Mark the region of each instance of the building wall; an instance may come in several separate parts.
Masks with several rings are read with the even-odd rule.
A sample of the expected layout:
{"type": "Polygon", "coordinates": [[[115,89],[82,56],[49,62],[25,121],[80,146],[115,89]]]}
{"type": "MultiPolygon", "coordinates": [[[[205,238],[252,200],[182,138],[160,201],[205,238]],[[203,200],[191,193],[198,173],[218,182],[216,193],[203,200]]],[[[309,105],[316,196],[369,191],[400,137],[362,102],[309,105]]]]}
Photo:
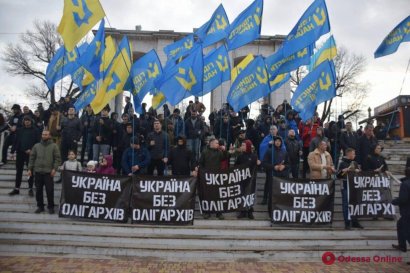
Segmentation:
{"type": "MultiPolygon", "coordinates": [[[[127,35],[132,45],[132,51],[140,53],[145,53],[153,49],[155,49],[162,64],[165,65],[167,59],[163,49],[165,46],[174,42],[189,34],[190,33],[179,33],[171,31],[162,30],[158,31],[124,30],[108,29],[106,31],[106,35],[112,35],[118,43],[124,35],[127,35]]],[[[280,46],[285,36],[275,35],[277,36],[263,36],[259,39],[249,44],[229,52],[231,66],[234,64],[233,60],[237,58],[246,56],[250,53],[266,57],[274,53],[280,46]]],[[[223,103],[225,103],[231,84],[228,80],[213,91],[209,102],[204,101],[208,109],[220,109],[223,103]]],[[[290,82],[284,84],[281,88],[270,94],[269,99],[273,107],[279,104],[285,99],[290,100],[290,82]]],[[[115,110],[118,112],[122,112],[122,99],[119,95],[115,103],[116,105],[115,110]]],[[[211,50],[211,49],[219,47],[222,43],[220,42],[204,49],[205,54],[211,50]]],[[[189,100],[194,100],[192,96],[189,100]]]]}

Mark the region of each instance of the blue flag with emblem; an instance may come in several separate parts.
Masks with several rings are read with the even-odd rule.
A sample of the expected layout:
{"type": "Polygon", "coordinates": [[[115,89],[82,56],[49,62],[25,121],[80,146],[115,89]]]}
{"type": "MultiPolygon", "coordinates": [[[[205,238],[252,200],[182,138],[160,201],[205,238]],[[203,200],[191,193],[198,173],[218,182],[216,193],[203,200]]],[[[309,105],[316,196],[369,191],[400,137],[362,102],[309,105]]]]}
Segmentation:
{"type": "Polygon", "coordinates": [[[204,57],[204,63],[203,86],[203,90],[198,93],[193,93],[194,96],[202,96],[213,90],[225,81],[230,80],[230,75],[231,71],[230,66],[227,48],[223,45],[221,46],[204,57]]]}
{"type": "Polygon", "coordinates": [[[177,60],[179,58],[185,56],[190,53],[190,52],[194,47],[195,42],[194,41],[194,36],[195,35],[191,34],[175,42],[164,47],[164,51],[167,56],[168,60],[168,62],[177,60]]]}
{"type": "Polygon", "coordinates": [[[283,47],[273,54],[265,58],[265,63],[268,69],[269,77],[271,80],[277,76],[277,75],[292,71],[303,65],[308,65],[310,62],[310,58],[313,52],[313,46],[309,46],[305,48],[286,57],[284,56],[283,51],[283,47]]]}
{"type": "Polygon", "coordinates": [[[133,96],[135,111],[141,114],[142,110],[141,103],[148,92],[154,88],[154,81],[158,79],[162,74],[162,68],[161,63],[157,55],[156,51],[153,49],[147,53],[139,59],[132,65],[130,74],[133,87],[131,90],[133,96]]]}
{"type": "Polygon", "coordinates": [[[210,20],[208,21],[198,29],[195,32],[201,42],[203,47],[206,47],[223,39],[226,37],[226,31],[229,26],[229,20],[227,16],[224,8],[222,4],[220,4],[213,14],[210,20]]]}
{"type": "Polygon", "coordinates": [[[99,28],[94,38],[88,47],[84,54],[81,55],[81,58],[79,58],[79,63],[88,71],[93,75],[94,79],[98,79],[101,77],[100,72],[100,68],[102,57],[105,47],[105,43],[104,18],[100,24],[99,28]]]}
{"type": "Polygon", "coordinates": [[[374,57],[376,58],[391,54],[396,52],[399,46],[402,42],[406,42],[410,41],[410,14],[409,16],[399,23],[386,37],[382,42],[375,52],[374,57]]]}
{"type": "Polygon", "coordinates": [[[283,52],[285,57],[286,57],[312,44],[322,36],[330,31],[330,26],[327,9],[326,5],[324,0],[315,0],[309,7],[305,12],[291,31],[287,36],[284,42],[283,47],[283,52]]]}
{"type": "Polygon", "coordinates": [[[169,103],[173,106],[175,105],[185,98],[190,96],[194,93],[199,93],[202,91],[203,79],[203,64],[202,45],[196,45],[192,52],[183,60],[174,66],[164,69],[162,77],[155,82],[155,87],[163,93],[169,103]]]}
{"type": "Polygon", "coordinates": [[[98,89],[99,84],[101,84],[101,80],[100,82],[96,81],[94,81],[90,84],[89,84],[79,96],[74,104],[76,111],[77,112],[82,109],[84,109],[87,105],[91,103],[92,99],[93,100],[98,89]]]}
{"type": "Polygon", "coordinates": [[[270,93],[269,80],[268,75],[264,61],[261,56],[257,56],[237,77],[233,83],[228,94],[227,101],[232,107],[236,112],[260,98],[266,96],[270,93]]]}
{"type": "Polygon", "coordinates": [[[235,49],[255,40],[260,37],[262,17],[263,7],[263,0],[256,0],[249,6],[235,19],[227,30],[227,47],[229,51],[235,49]]]}
{"type": "Polygon", "coordinates": [[[290,73],[283,73],[285,74],[280,74],[278,75],[273,79],[269,81],[270,87],[270,91],[273,92],[277,90],[279,88],[284,84],[290,80],[290,73]]]}
{"type": "Polygon", "coordinates": [[[292,107],[297,111],[300,112],[300,117],[305,121],[313,116],[315,107],[321,103],[331,99],[336,96],[335,82],[336,78],[335,74],[335,70],[333,62],[326,60],[318,66],[304,78],[297,88],[292,98],[291,103],[292,107]]]}
{"type": "Polygon", "coordinates": [[[60,80],[66,76],[70,75],[79,69],[81,67],[77,61],[79,57],[84,52],[88,45],[86,42],[79,47],[75,47],[72,52],[67,52],[64,46],[61,46],[57,51],[48,65],[46,71],[46,79],[48,88],[51,89],[53,88],[56,82],[60,80]]]}

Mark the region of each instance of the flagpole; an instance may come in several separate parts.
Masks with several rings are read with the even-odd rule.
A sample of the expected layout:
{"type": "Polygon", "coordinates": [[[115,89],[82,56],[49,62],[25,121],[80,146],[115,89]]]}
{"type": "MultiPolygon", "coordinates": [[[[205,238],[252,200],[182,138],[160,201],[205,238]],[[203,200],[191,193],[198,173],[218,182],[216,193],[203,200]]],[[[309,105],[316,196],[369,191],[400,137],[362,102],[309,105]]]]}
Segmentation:
{"type": "Polygon", "coordinates": [[[404,76],[401,87],[399,92],[399,96],[401,95],[404,84],[406,79],[407,73],[409,69],[410,63],[410,58],[409,58],[406,70],[404,76]]]}

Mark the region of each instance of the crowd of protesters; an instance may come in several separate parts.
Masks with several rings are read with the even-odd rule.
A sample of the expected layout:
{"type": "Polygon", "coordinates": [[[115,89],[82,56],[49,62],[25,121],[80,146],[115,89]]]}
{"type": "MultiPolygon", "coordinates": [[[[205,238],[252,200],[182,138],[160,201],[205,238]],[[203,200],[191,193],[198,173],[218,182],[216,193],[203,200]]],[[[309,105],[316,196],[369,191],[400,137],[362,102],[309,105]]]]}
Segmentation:
{"type": "MultiPolygon", "coordinates": [[[[286,100],[274,109],[269,103],[264,102],[256,119],[250,118],[248,106],[236,113],[226,102],[220,110],[214,109],[206,119],[204,115],[206,108],[198,99],[190,102],[183,114],[177,107],[171,112],[167,105],[163,105],[163,113],[159,114],[151,108],[147,110],[146,104],[142,104],[142,113],[136,116],[130,98],[126,98],[126,104],[122,113],[113,113],[108,105],[96,116],[91,107],[87,106],[80,116],[76,112],[71,99],[67,97],[45,110],[41,104],[32,112],[27,106],[13,105],[12,113],[1,130],[9,132],[2,147],[2,164],[6,164],[9,146],[12,154],[16,154],[16,174],[15,187],[10,195],[19,193],[25,163],[32,173],[35,166],[33,151],[36,143],[55,144],[52,150],[58,154],[49,152],[55,161],[49,166],[53,172],[60,170],[84,170],[98,173],[131,175],[135,174],[164,175],[196,175],[198,167],[219,171],[226,169],[231,165],[248,160],[260,165],[259,169],[266,172],[266,179],[262,204],[270,204],[270,196],[273,176],[299,178],[306,178],[309,172],[312,179],[329,178],[333,175],[343,176],[346,170],[337,167],[342,153],[349,160],[357,162],[358,169],[384,171],[389,168],[380,153],[382,148],[375,138],[372,125],[366,125],[363,132],[354,132],[351,122],[345,122],[343,116],[339,116],[338,120],[322,123],[317,113],[309,120],[302,122],[299,116],[286,100]],[[78,144],[82,142],[80,153],[77,160],[78,144]],[[351,151],[355,152],[353,158],[351,151]]],[[[29,178],[29,195],[33,197],[33,176],[29,178]]],[[[41,200],[37,200],[40,211],[44,206],[41,200]]],[[[346,219],[346,227],[351,224],[346,219]]]]}

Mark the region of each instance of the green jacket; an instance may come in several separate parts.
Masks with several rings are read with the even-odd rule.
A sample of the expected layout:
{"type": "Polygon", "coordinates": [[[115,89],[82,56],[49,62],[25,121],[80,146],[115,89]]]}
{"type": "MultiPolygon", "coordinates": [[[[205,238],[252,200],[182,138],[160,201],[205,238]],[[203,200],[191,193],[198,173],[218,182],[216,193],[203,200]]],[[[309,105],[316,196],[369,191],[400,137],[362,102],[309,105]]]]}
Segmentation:
{"type": "Polygon", "coordinates": [[[52,169],[57,170],[61,162],[61,157],[59,149],[57,145],[50,139],[44,142],[42,139],[41,142],[34,145],[31,151],[28,168],[30,170],[34,173],[50,173],[52,169]]]}

